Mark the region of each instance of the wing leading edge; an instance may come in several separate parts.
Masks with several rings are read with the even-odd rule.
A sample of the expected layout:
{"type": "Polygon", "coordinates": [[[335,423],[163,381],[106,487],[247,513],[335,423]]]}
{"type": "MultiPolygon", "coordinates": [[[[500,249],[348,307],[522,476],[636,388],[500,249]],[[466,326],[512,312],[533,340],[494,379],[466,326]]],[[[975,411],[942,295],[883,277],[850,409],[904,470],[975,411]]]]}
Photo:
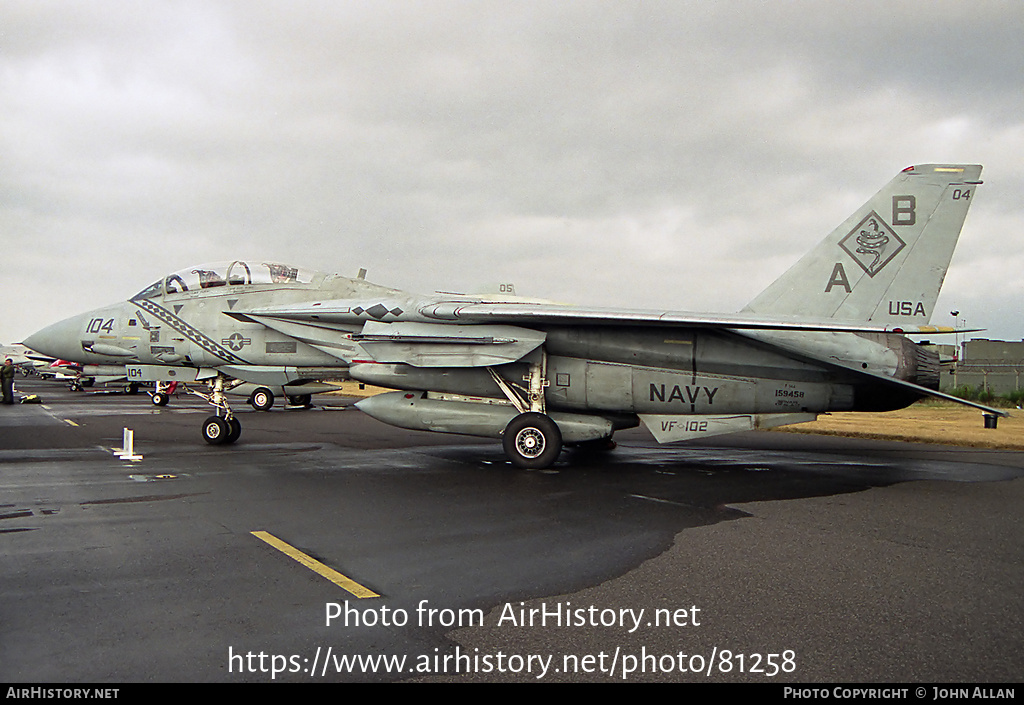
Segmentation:
{"type": "MultiPolygon", "coordinates": [[[[691,312],[570,306],[566,305],[468,301],[428,301],[418,306],[417,311],[403,314],[401,319],[429,323],[469,324],[562,325],[615,325],[658,326],[823,332],[932,334],[963,332],[955,328],[925,324],[894,326],[864,322],[829,319],[805,319],[794,316],[766,316],[735,314],[704,314],[691,312]]],[[[321,301],[314,305],[291,305],[230,312],[232,316],[266,323],[266,319],[295,322],[314,327],[329,327],[333,324],[364,324],[366,317],[354,313],[350,301],[321,301]]],[[[375,324],[382,321],[368,321],[375,324]]]]}

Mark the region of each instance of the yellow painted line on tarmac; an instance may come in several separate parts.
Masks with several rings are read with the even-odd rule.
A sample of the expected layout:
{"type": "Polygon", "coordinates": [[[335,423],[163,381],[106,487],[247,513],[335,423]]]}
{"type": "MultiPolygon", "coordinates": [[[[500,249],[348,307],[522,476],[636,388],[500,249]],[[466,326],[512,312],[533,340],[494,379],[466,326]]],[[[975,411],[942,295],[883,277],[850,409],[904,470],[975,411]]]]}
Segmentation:
{"type": "Polygon", "coordinates": [[[269,533],[265,531],[251,531],[252,535],[262,540],[303,565],[329,580],[360,599],[367,598],[380,597],[380,595],[357,583],[346,576],[316,560],[269,533]]]}
{"type": "Polygon", "coordinates": [[[41,403],[40,407],[46,411],[51,417],[60,422],[63,422],[71,426],[76,427],[80,427],[79,424],[69,419],[61,418],[54,414],[50,406],[46,404],[41,403]]]}

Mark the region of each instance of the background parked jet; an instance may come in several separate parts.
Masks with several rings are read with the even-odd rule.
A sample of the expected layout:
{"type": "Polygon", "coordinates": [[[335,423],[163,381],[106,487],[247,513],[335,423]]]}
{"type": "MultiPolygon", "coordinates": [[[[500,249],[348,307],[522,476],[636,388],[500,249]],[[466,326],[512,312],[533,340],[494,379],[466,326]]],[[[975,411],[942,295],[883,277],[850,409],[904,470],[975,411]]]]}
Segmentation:
{"type": "MultiPolygon", "coordinates": [[[[123,365],[85,365],[74,361],[58,359],[53,361],[39,371],[44,377],[51,376],[66,382],[72,391],[80,391],[95,384],[103,385],[117,383],[129,387],[125,369],[123,365]]],[[[137,389],[137,384],[130,390],[133,394],[137,389]]]]}
{"type": "MultiPolygon", "coordinates": [[[[166,406],[178,387],[178,382],[138,381],[141,375],[134,375],[133,380],[129,380],[130,371],[127,365],[89,364],[65,360],[56,360],[43,367],[36,367],[34,371],[44,377],[52,377],[66,382],[72,391],[80,391],[98,385],[122,387],[126,394],[136,394],[143,385],[154,388],[149,393],[155,406],[166,406]]],[[[239,380],[228,380],[225,384],[225,393],[236,396],[245,396],[249,404],[256,410],[265,411],[272,408],[277,397],[285,398],[287,405],[294,407],[308,407],[311,403],[313,394],[338,390],[336,385],[307,383],[297,387],[286,385],[271,387],[249,383],[239,380]]]]}
{"type": "MultiPolygon", "coordinates": [[[[241,428],[223,396],[233,378],[258,385],[300,385],[342,375],[402,391],[370,397],[357,406],[378,419],[403,427],[501,438],[511,462],[523,467],[546,467],[556,460],[564,444],[607,446],[615,430],[644,423],[660,442],[808,421],[827,411],[878,411],[903,407],[926,395],[954,398],[938,392],[938,357],[932,350],[914,343],[904,333],[939,332],[928,322],[982,170],[977,165],[922,165],[907,168],[737,315],[721,315],[571,307],[501,296],[417,295],[350,278],[278,264],[240,261],[192,268],[166,276],[125,302],[68,319],[32,335],[25,344],[46,354],[98,364],[120,362],[134,381],[208,381],[207,397],[218,411],[203,423],[203,436],[211,443],[234,442],[241,428]]],[[[1004,413],[966,401],[992,415],[1004,413]]]]}
{"type": "Polygon", "coordinates": [[[22,371],[23,374],[35,374],[38,368],[44,367],[52,361],[52,359],[38,354],[28,348],[24,344],[18,343],[4,345],[0,343],[0,362],[10,358],[15,367],[22,371]]]}

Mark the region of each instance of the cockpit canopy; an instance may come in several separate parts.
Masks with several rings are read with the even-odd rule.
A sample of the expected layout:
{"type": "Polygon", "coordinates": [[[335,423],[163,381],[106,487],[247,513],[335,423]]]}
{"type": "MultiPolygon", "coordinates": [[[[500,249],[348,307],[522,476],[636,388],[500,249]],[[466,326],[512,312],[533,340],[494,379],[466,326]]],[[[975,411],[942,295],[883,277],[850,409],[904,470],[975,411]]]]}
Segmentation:
{"type": "Polygon", "coordinates": [[[147,287],[132,298],[137,299],[155,298],[164,295],[227,286],[243,285],[266,286],[289,284],[304,284],[311,283],[316,275],[317,271],[279,263],[259,262],[233,261],[208,264],[187,268],[171,274],[147,287]]]}

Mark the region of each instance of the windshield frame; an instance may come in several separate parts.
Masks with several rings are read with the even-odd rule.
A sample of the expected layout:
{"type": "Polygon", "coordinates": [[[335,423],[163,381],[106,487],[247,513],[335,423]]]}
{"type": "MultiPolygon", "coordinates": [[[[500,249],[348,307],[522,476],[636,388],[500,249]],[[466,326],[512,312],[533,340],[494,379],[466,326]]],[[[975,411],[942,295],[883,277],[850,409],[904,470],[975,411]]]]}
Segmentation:
{"type": "Polygon", "coordinates": [[[149,299],[172,295],[238,286],[253,287],[284,287],[310,284],[322,277],[321,273],[315,270],[276,262],[253,260],[231,260],[188,267],[171,273],[140,291],[131,299],[149,299]]]}

